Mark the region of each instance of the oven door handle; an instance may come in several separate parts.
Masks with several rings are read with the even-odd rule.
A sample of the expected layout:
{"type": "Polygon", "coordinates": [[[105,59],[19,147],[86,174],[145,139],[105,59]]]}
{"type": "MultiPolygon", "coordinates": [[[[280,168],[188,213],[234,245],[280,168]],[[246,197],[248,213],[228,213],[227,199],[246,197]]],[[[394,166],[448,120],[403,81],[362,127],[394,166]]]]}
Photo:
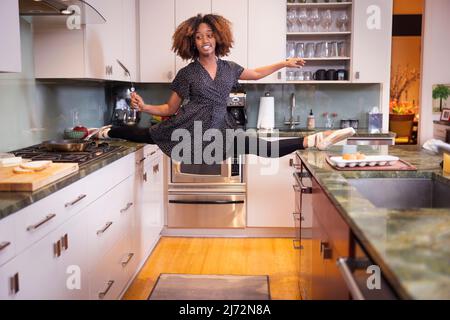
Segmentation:
{"type": "Polygon", "coordinates": [[[234,200],[236,201],[230,200],[214,200],[210,201],[204,200],[169,200],[169,203],[176,204],[205,204],[218,205],[237,204],[243,204],[245,203],[244,200],[234,200]]]}

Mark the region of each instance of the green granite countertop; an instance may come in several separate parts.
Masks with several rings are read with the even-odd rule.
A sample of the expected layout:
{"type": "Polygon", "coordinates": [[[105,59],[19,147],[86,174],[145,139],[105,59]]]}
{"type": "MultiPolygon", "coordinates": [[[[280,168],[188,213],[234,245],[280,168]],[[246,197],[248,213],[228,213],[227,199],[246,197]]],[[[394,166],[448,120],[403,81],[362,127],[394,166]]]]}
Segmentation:
{"type": "MultiPolygon", "coordinates": [[[[313,134],[319,132],[329,130],[324,128],[318,128],[314,130],[308,130],[305,128],[288,129],[286,128],[276,128],[277,132],[261,130],[257,130],[256,128],[250,128],[247,130],[251,133],[252,131],[262,137],[277,137],[275,136],[284,137],[301,137],[313,134]]],[[[371,133],[366,129],[357,129],[355,135],[351,138],[395,138],[396,134],[392,132],[375,133],[371,133]]]]}
{"type": "Polygon", "coordinates": [[[0,219],[4,218],[40,200],[52,194],[77,181],[119,159],[137,151],[138,150],[144,147],[144,144],[140,144],[123,141],[110,141],[110,145],[117,145],[125,147],[112,154],[84,166],[80,168],[78,172],[72,174],[60,179],[55,182],[33,192],[0,192],[0,219]]]}
{"type": "Polygon", "coordinates": [[[443,174],[440,164],[442,157],[413,146],[366,146],[359,147],[359,151],[368,154],[388,154],[400,157],[417,167],[418,171],[337,171],[330,167],[326,161],[326,154],[337,155],[342,154],[342,147],[333,147],[327,153],[314,150],[299,151],[298,154],[339,211],[354,233],[376,264],[380,266],[384,276],[402,298],[411,299],[450,299],[450,209],[422,209],[398,210],[377,208],[348,183],[348,179],[363,178],[412,178],[419,177],[428,178],[433,177],[450,185],[450,177],[443,174]]]}

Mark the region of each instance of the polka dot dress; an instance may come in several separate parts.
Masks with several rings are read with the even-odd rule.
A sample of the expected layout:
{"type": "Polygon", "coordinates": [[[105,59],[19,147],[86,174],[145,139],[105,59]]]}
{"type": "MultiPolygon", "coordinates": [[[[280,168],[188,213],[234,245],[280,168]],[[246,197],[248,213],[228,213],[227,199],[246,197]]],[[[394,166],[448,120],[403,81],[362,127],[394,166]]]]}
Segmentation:
{"type": "MultiPolygon", "coordinates": [[[[164,153],[170,156],[173,149],[180,141],[172,141],[172,134],[175,129],[186,129],[191,135],[191,155],[193,160],[194,148],[194,121],[202,121],[202,133],[211,128],[219,129],[224,133],[227,128],[233,129],[237,127],[234,119],[227,111],[227,99],[232,89],[236,84],[244,68],[234,62],[218,59],[216,76],[213,80],[209,73],[201,64],[197,59],[179,71],[171,85],[171,89],[175,92],[184,100],[183,105],[176,114],[167,120],[160,123],[150,128],[150,135],[154,141],[164,153]]],[[[207,141],[203,143],[203,149],[212,142],[207,141]]]]}

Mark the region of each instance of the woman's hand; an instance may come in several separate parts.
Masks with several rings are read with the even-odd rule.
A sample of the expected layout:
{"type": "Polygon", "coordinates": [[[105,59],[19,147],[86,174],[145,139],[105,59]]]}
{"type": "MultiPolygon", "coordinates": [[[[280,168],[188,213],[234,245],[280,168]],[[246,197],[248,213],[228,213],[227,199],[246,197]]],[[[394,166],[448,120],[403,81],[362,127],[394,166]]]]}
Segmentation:
{"type": "Polygon", "coordinates": [[[137,109],[139,111],[143,111],[145,104],[141,96],[135,92],[132,92],[131,95],[131,106],[133,109],[137,109]]]}
{"type": "Polygon", "coordinates": [[[284,67],[289,68],[300,68],[304,66],[305,65],[305,61],[303,59],[299,58],[287,58],[285,64],[287,65],[284,67]]]}

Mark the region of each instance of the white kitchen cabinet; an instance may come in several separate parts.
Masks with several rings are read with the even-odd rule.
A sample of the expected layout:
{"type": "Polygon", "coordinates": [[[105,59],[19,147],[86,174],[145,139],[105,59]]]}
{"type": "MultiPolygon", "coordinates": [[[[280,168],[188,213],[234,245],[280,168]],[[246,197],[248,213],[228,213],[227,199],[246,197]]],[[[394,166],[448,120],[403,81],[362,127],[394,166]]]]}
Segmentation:
{"type": "Polygon", "coordinates": [[[88,299],[88,275],[87,258],[85,251],[87,243],[86,239],[86,216],[80,213],[49,235],[32,246],[0,269],[0,299],[88,299]]]}
{"type": "Polygon", "coordinates": [[[106,22],[102,24],[98,23],[90,23],[83,25],[79,29],[69,30],[64,20],[51,17],[36,17],[33,21],[35,76],[39,78],[78,78],[125,81],[130,79],[124,75],[124,71],[118,64],[116,59],[122,61],[129,70],[134,81],[138,80],[137,63],[137,25],[133,16],[136,12],[136,0],[92,0],[88,2],[105,17],[106,22]]]}
{"type": "Polygon", "coordinates": [[[142,82],[159,82],[163,83],[170,82],[174,79],[175,73],[175,55],[172,50],[172,36],[175,30],[175,0],[168,0],[164,1],[156,0],[139,0],[140,37],[140,77],[142,82]]]}
{"type": "Polygon", "coordinates": [[[19,10],[18,0],[2,0],[0,3],[0,26],[2,49],[0,52],[0,72],[21,72],[21,52],[19,10]]]}
{"type": "Polygon", "coordinates": [[[159,150],[155,152],[146,153],[146,160],[141,167],[136,172],[136,181],[139,186],[137,190],[138,203],[135,228],[137,237],[136,246],[142,259],[146,259],[154,248],[160,237],[164,222],[164,206],[163,199],[164,195],[163,176],[163,153],[159,150]]]}
{"type": "Polygon", "coordinates": [[[248,66],[248,52],[247,48],[248,44],[248,0],[212,0],[212,13],[224,16],[227,19],[232,23],[232,30],[234,38],[234,44],[229,56],[222,58],[224,59],[234,61],[246,69],[248,66]]]}
{"type": "Polygon", "coordinates": [[[352,81],[356,83],[385,83],[389,84],[391,59],[392,26],[393,6],[393,0],[358,0],[353,2],[352,55],[352,81]]]}
{"type": "MultiPolygon", "coordinates": [[[[286,2],[278,0],[249,0],[248,31],[248,68],[255,68],[273,64],[285,60],[286,40],[286,2]]],[[[256,82],[259,83],[272,83],[283,82],[285,79],[285,72],[280,71],[256,82]]]]}
{"type": "MultiPolygon", "coordinates": [[[[175,0],[175,22],[177,27],[181,23],[189,18],[197,15],[198,14],[206,14],[211,13],[211,0],[192,0],[188,1],[184,0],[175,0]]],[[[175,65],[177,72],[184,67],[188,65],[192,61],[187,61],[183,60],[178,56],[176,56],[175,65]]]]}
{"type": "Polygon", "coordinates": [[[247,227],[294,227],[295,196],[292,187],[293,174],[294,170],[290,165],[290,161],[294,158],[295,154],[291,154],[280,158],[271,159],[258,157],[254,155],[248,155],[246,160],[247,162],[247,227]]]}

